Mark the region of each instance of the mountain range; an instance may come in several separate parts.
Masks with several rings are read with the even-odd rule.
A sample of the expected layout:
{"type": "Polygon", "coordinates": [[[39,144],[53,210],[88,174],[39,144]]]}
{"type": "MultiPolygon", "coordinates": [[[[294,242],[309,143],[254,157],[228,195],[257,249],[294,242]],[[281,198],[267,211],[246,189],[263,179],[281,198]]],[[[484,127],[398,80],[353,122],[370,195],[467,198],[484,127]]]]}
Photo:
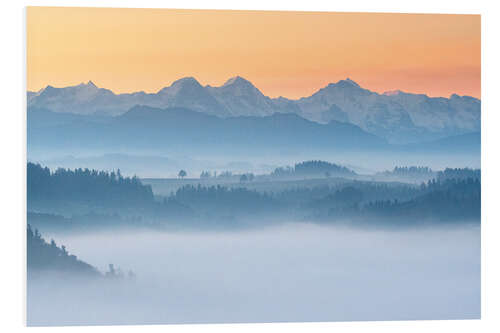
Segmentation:
{"type": "Polygon", "coordinates": [[[123,115],[135,106],[140,105],[163,109],[170,108],[181,108],[221,118],[250,117],[269,117],[277,113],[295,114],[307,120],[320,124],[328,124],[332,121],[352,124],[391,143],[408,143],[425,141],[480,131],[481,115],[481,100],[472,97],[453,94],[448,98],[394,91],[381,94],[365,89],[349,78],[329,84],[312,95],[298,99],[272,98],[266,96],[249,81],[236,75],[220,87],[203,86],[193,77],[182,78],[155,93],[140,92],[117,94],[108,89],[98,87],[91,81],[74,86],[59,88],[48,86],[37,92],[27,92],[28,108],[46,109],[58,113],[67,113],[98,116],[118,116],[123,115]]]}
{"type": "MultiPolygon", "coordinates": [[[[28,108],[27,133],[28,154],[29,158],[46,159],[50,156],[59,157],[70,154],[85,156],[108,154],[116,163],[122,159],[111,154],[134,154],[144,156],[172,156],[216,160],[221,157],[230,157],[234,160],[255,161],[266,156],[298,156],[303,153],[312,156],[338,156],[347,153],[363,157],[367,153],[389,159],[397,159],[403,156],[434,156],[439,159],[452,155],[466,157],[465,161],[472,161],[470,156],[480,157],[481,133],[475,132],[409,144],[390,144],[385,139],[368,132],[353,124],[332,120],[328,124],[324,124],[305,119],[294,113],[277,113],[267,116],[258,116],[220,117],[184,108],[172,107],[163,109],[146,106],[134,106],[124,114],[116,116],[88,115],[54,112],[46,109],[28,108]]],[[[139,163],[153,163],[144,159],[139,163]]]]}
{"type": "Polygon", "coordinates": [[[49,149],[59,151],[66,149],[72,151],[93,150],[98,149],[110,151],[127,151],[131,150],[147,152],[163,153],[172,151],[189,153],[234,154],[252,154],[307,150],[336,151],[380,150],[388,147],[386,140],[369,133],[354,125],[333,120],[326,124],[322,124],[308,120],[291,113],[277,113],[267,116],[244,116],[223,118],[184,108],[174,107],[163,109],[146,106],[134,106],[124,114],[112,117],[105,117],[93,115],[79,115],[53,112],[46,109],[30,108],[28,112],[28,148],[49,149]]]}

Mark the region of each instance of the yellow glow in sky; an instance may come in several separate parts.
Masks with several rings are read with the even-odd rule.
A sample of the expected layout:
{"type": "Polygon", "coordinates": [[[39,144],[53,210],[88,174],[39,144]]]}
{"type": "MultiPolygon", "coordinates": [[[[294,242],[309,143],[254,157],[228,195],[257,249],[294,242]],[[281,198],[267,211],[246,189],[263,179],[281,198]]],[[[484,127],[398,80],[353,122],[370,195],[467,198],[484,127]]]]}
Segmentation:
{"type": "Polygon", "coordinates": [[[435,96],[448,96],[452,93],[480,97],[481,44],[480,15],[448,15],[349,13],[144,9],[41,7],[27,7],[27,84],[29,90],[36,91],[49,84],[58,87],[72,85],[91,80],[98,86],[108,88],[117,93],[138,91],[155,92],[182,77],[193,76],[202,84],[221,85],[230,77],[239,75],[249,80],[266,95],[296,98],[309,95],[331,82],[349,77],[365,88],[379,92],[396,89],[435,96]]]}

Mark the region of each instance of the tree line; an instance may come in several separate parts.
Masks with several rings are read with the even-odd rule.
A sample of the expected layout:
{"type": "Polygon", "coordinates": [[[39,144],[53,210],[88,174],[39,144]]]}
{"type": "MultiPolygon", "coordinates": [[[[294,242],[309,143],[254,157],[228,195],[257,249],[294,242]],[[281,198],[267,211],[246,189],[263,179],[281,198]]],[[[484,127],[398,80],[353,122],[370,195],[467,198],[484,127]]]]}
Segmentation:
{"type": "Polygon", "coordinates": [[[210,186],[203,186],[199,184],[197,186],[191,185],[186,185],[180,188],[167,199],[167,201],[174,201],[190,207],[196,211],[211,211],[217,213],[230,211],[242,213],[256,212],[264,210],[271,210],[277,204],[273,198],[268,194],[259,192],[242,187],[235,188],[218,185],[210,186]]]}
{"type": "Polygon", "coordinates": [[[150,202],[154,200],[152,189],[150,185],[143,185],[137,177],[123,177],[119,170],[110,172],[85,169],[79,168],[74,170],[59,168],[52,172],[49,168],[40,166],[40,164],[27,163],[27,194],[28,202],[32,200],[77,201],[95,204],[100,204],[104,203],[108,204],[127,205],[139,205],[150,202]]]}
{"type": "Polygon", "coordinates": [[[342,176],[353,176],[357,174],[346,167],[336,164],[324,161],[318,160],[312,160],[308,161],[297,163],[292,167],[288,166],[286,167],[279,167],[270,173],[271,177],[288,177],[292,178],[295,177],[312,176],[319,177],[342,176]]]}
{"type": "Polygon", "coordinates": [[[481,184],[479,179],[475,178],[468,178],[464,179],[456,178],[448,178],[439,180],[434,179],[421,186],[421,190],[422,194],[408,201],[388,200],[385,201],[379,200],[369,203],[365,208],[366,213],[380,217],[389,218],[396,218],[409,220],[416,219],[457,220],[465,221],[470,220],[480,220],[481,214],[481,184]]]}
{"type": "Polygon", "coordinates": [[[120,268],[116,268],[113,264],[108,264],[109,270],[103,274],[96,268],[89,264],[79,259],[74,255],[69,253],[64,245],[58,246],[54,240],[47,242],[36,228],[34,230],[29,223],[27,226],[27,267],[28,277],[38,274],[49,273],[47,272],[56,273],[71,274],[75,276],[93,278],[121,279],[127,277],[131,279],[135,278],[135,274],[130,270],[125,277],[125,275],[120,268]]]}
{"type": "Polygon", "coordinates": [[[479,169],[463,168],[446,168],[445,170],[438,172],[437,177],[438,180],[453,179],[461,179],[463,180],[471,178],[472,179],[481,179],[481,170],[479,169]]]}
{"type": "MultiPolygon", "coordinates": [[[[186,222],[208,218],[234,217],[234,218],[260,215],[264,216],[279,215],[284,218],[302,218],[315,217],[332,219],[343,216],[374,216],[425,217],[425,214],[444,217],[464,217],[477,219],[480,214],[480,171],[467,169],[446,169],[439,176],[420,185],[351,180],[314,186],[300,186],[273,191],[272,185],[265,191],[252,190],[244,186],[203,185],[185,185],[170,195],[162,198],[154,198],[151,187],[143,185],[137,177],[125,178],[119,173],[80,169],[71,170],[59,169],[54,172],[37,164],[28,163],[28,201],[33,200],[66,200],[64,206],[74,201],[111,206],[116,208],[109,210],[99,210],[97,216],[80,211],[83,220],[95,220],[87,226],[103,225],[108,221],[113,221],[113,225],[123,224],[138,225],[152,220],[186,222]],[[110,218],[110,212],[115,212],[127,218],[116,217],[110,218]]],[[[52,217],[32,214],[30,218],[39,225],[47,225],[46,220],[52,217]]],[[[54,221],[54,227],[68,223],[67,218],[54,221]]],[[[311,168],[317,170],[323,163],[318,164],[313,161],[311,168]]],[[[70,224],[79,224],[78,218],[72,218],[70,224]]],[[[62,213],[54,210],[46,209],[42,212],[62,213]]],[[[96,207],[90,205],[90,212],[96,207]]]]}
{"type": "Polygon", "coordinates": [[[37,229],[32,229],[30,224],[28,224],[27,231],[27,264],[28,274],[30,274],[34,271],[53,271],[71,273],[75,273],[81,275],[97,277],[101,275],[97,269],[90,265],[78,259],[75,255],[69,254],[64,245],[60,246],[57,245],[53,239],[50,243],[46,242],[37,229]]]}

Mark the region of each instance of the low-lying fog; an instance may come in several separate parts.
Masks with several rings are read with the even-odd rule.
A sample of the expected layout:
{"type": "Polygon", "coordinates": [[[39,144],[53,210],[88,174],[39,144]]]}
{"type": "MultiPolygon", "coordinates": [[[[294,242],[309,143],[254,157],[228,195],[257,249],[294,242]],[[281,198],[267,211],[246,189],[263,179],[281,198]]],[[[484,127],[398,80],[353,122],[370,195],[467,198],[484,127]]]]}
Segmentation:
{"type": "Polygon", "coordinates": [[[59,280],[38,280],[29,282],[28,299],[28,325],[37,325],[203,323],[301,321],[409,320],[416,319],[468,319],[480,317],[480,227],[464,227],[405,230],[361,230],[303,224],[290,224],[266,229],[228,232],[180,232],[172,233],[150,232],[114,232],[78,236],[45,234],[45,239],[53,238],[81,259],[104,271],[111,262],[125,271],[132,270],[137,276],[135,280],[111,281],[73,284],[59,280]]]}
{"type": "Polygon", "coordinates": [[[64,152],[58,151],[28,151],[28,159],[32,162],[39,163],[54,170],[60,167],[65,168],[86,168],[110,171],[120,169],[123,176],[132,176],[136,175],[141,178],[176,178],[180,169],[187,171],[187,178],[198,178],[202,171],[220,172],[225,171],[230,171],[234,173],[243,173],[268,174],[278,167],[292,166],[296,163],[308,160],[324,160],[345,166],[360,174],[372,174],[392,169],[396,166],[414,165],[427,166],[435,170],[460,167],[480,168],[480,153],[452,154],[432,153],[422,154],[414,152],[380,153],[367,151],[362,153],[356,152],[349,153],[301,152],[275,154],[262,152],[257,155],[250,155],[244,149],[239,156],[234,154],[218,156],[213,154],[180,154],[176,153],[160,155],[156,152],[132,152],[128,150],[117,152],[88,151],[82,150],[77,154],[73,151],[64,152]],[[370,163],[368,167],[366,163],[368,159],[370,163]]]}

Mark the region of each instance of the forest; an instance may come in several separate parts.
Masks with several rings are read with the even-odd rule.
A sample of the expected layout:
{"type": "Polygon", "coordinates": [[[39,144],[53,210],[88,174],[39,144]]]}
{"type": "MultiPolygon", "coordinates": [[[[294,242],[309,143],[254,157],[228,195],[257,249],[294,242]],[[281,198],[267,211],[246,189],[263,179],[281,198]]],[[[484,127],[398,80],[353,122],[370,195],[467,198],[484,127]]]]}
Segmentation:
{"type": "MultiPolygon", "coordinates": [[[[371,175],[358,174],[338,164],[311,160],[294,164],[287,174],[273,177],[268,173],[251,176],[253,170],[206,172],[199,178],[188,178],[191,171],[183,166],[179,167],[178,177],[155,180],[123,176],[120,171],[105,170],[48,168],[40,164],[27,163],[28,194],[27,231],[27,294],[32,323],[50,324],[53,318],[68,318],[68,323],[109,323],[108,313],[116,314],[116,324],[147,322],[152,323],[166,312],[184,314],[197,309],[204,316],[215,300],[231,295],[230,301],[222,300],[219,308],[238,308],[242,295],[253,302],[249,312],[268,304],[271,308],[286,306],[299,285],[317,274],[301,296],[319,295],[318,302],[323,304],[325,289],[333,303],[347,288],[351,288],[345,302],[351,302],[351,294],[360,294],[357,305],[366,303],[366,299],[375,299],[374,303],[366,306],[366,312],[379,305],[379,298],[392,291],[398,298],[410,289],[414,299],[426,292],[426,300],[444,290],[453,278],[461,279],[464,265],[473,261],[479,278],[481,195],[480,170],[449,168],[432,172],[432,178],[424,181],[431,171],[425,168],[397,167],[392,171],[397,175],[387,180],[371,175]],[[437,268],[451,272],[439,281],[422,279],[423,272],[433,278],[437,268]],[[268,295],[270,283],[288,287],[281,292],[268,295]],[[422,174],[422,178],[405,177],[409,174],[422,174]],[[95,318],[99,315],[107,320],[99,322],[95,318]],[[71,310],[76,303],[79,311],[71,310]],[[400,286],[395,292],[392,284],[400,286]]],[[[448,299],[435,306],[448,306],[448,299]]],[[[302,313],[309,308],[305,303],[302,313]]]]}
{"type": "MultiPolygon", "coordinates": [[[[204,226],[212,228],[218,225],[226,227],[240,227],[242,222],[247,226],[258,226],[286,221],[305,221],[321,223],[336,223],[348,220],[357,223],[365,220],[371,223],[405,225],[425,221],[443,222],[450,221],[479,221],[481,196],[480,170],[466,169],[447,169],[435,172],[428,168],[396,167],[392,172],[400,174],[435,174],[432,179],[422,183],[359,180],[346,177],[332,183],[324,173],[354,175],[353,171],[333,163],[318,161],[309,161],[295,164],[293,168],[283,169],[289,177],[270,179],[257,177],[254,181],[235,179],[231,183],[226,179],[213,185],[203,183],[182,185],[176,190],[167,195],[154,194],[152,185],[144,185],[138,177],[123,177],[119,171],[111,172],[83,169],[59,169],[52,171],[37,164],[28,163],[28,221],[42,230],[77,230],[121,227],[146,228],[187,228],[204,226]],[[317,178],[309,178],[316,174],[317,178]]],[[[282,171],[274,171],[282,175],[282,171]]]]}
{"type": "MultiPolygon", "coordinates": [[[[479,180],[471,178],[463,179],[449,178],[441,180],[432,180],[427,183],[422,183],[411,199],[403,200],[399,198],[371,200],[363,203],[362,198],[362,192],[346,188],[335,195],[330,202],[321,202],[324,215],[319,217],[329,220],[347,216],[356,222],[360,222],[364,224],[368,221],[386,224],[413,225],[415,224],[449,222],[459,223],[464,222],[479,222],[481,215],[481,185],[479,180]],[[345,195],[340,195],[343,191],[345,195]]],[[[320,208],[314,213],[319,214],[320,208]]]]}
{"type": "Polygon", "coordinates": [[[376,174],[377,178],[381,179],[408,180],[416,182],[422,182],[436,177],[436,172],[429,167],[425,166],[396,166],[393,170],[389,170],[382,172],[376,174]]]}
{"type": "Polygon", "coordinates": [[[369,214],[388,219],[424,220],[434,219],[444,221],[479,221],[481,216],[481,185],[478,179],[469,178],[465,179],[448,178],[443,180],[434,180],[423,186],[422,191],[423,193],[411,200],[400,202],[396,200],[392,201],[380,201],[370,202],[365,210],[369,214]]]}
{"type": "Polygon", "coordinates": [[[76,169],[72,170],[60,168],[53,172],[48,168],[38,164],[28,163],[27,168],[27,194],[28,212],[51,213],[68,216],[87,216],[88,225],[96,225],[95,220],[107,220],[114,225],[122,216],[124,221],[135,221],[142,216],[153,217],[172,217],[181,216],[186,217],[190,212],[189,208],[180,206],[174,201],[166,201],[160,202],[155,199],[151,186],[142,184],[138,177],[123,177],[119,170],[110,172],[85,169],[76,169]]]}
{"type": "Polygon", "coordinates": [[[40,232],[36,229],[33,230],[30,224],[28,224],[27,231],[27,267],[28,277],[40,271],[56,271],[60,273],[74,274],[83,275],[91,277],[100,277],[101,273],[94,267],[78,259],[75,255],[68,253],[64,245],[58,246],[54,240],[49,243],[41,236],[40,232]]]}
{"type": "Polygon", "coordinates": [[[481,178],[481,170],[479,169],[461,168],[446,168],[446,169],[437,173],[437,177],[439,180],[450,179],[459,179],[463,180],[471,178],[471,179],[475,179],[480,180],[481,178]]]}
{"type": "Polygon", "coordinates": [[[103,274],[95,267],[77,258],[77,256],[68,252],[65,245],[58,246],[53,239],[49,242],[44,239],[38,229],[34,228],[28,223],[27,230],[27,276],[29,279],[38,277],[47,273],[56,273],[66,278],[79,278],[83,277],[90,278],[121,279],[125,278],[134,279],[136,274],[129,270],[126,275],[122,270],[111,263],[108,266],[108,270],[103,274]]]}
{"type": "Polygon", "coordinates": [[[49,168],[40,166],[40,164],[28,163],[27,168],[27,192],[28,202],[35,200],[58,201],[69,201],[84,202],[98,205],[104,203],[107,205],[141,205],[153,201],[153,193],[150,186],[143,185],[137,177],[123,177],[118,168],[117,172],[109,172],[85,169],[78,169],[72,170],[60,168],[53,172],[49,168]]]}
{"type": "Polygon", "coordinates": [[[337,165],[337,164],[319,160],[313,160],[297,163],[292,167],[289,166],[285,167],[279,167],[274,170],[270,175],[271,177],[278,178],[290,178],[313,177],[326,177],[353,176],[357,174],[355,172],[343,166],[337,165]]]}

